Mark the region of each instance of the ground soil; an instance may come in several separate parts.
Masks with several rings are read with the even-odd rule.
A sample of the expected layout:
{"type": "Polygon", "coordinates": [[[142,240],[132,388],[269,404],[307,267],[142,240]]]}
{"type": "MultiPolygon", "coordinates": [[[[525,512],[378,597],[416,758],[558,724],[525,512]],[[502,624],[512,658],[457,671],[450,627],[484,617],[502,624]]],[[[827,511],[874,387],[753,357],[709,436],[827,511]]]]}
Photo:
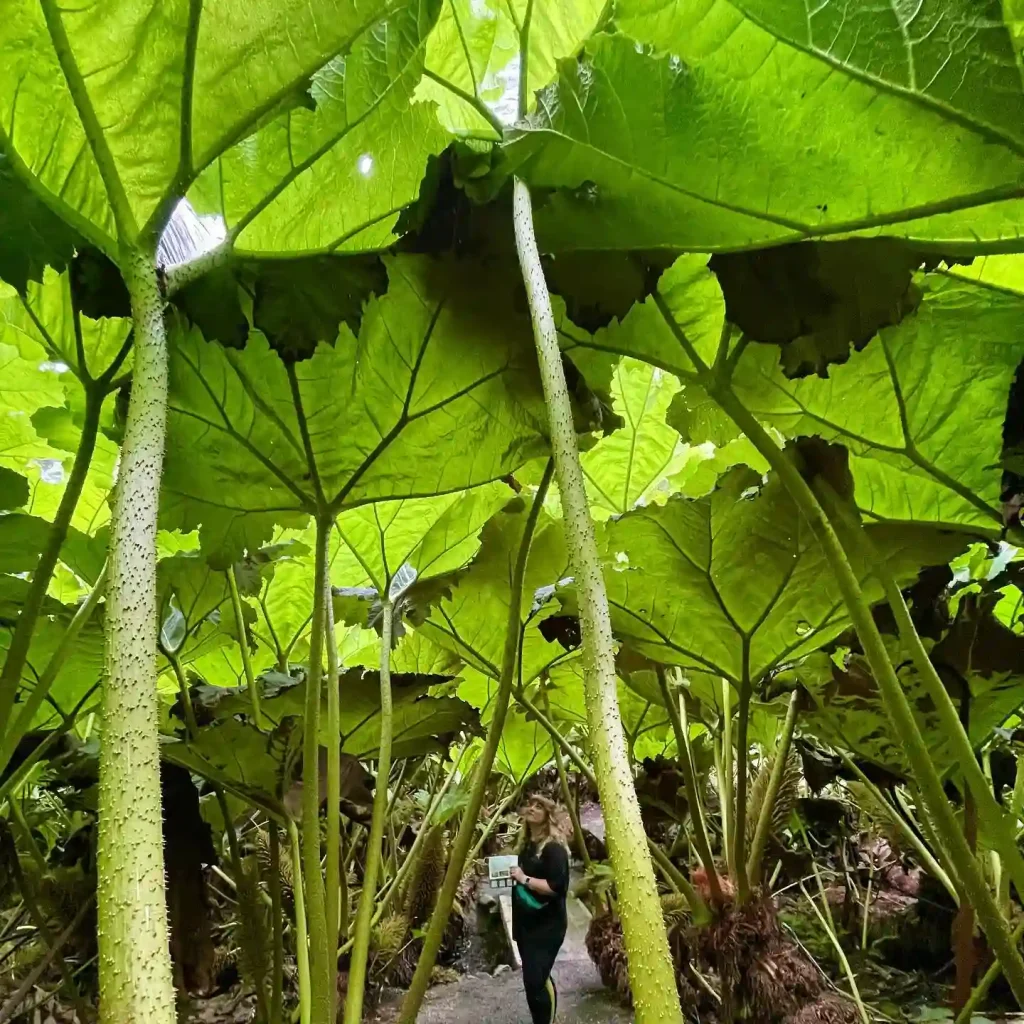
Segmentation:
{"type": "MultiPolygon", "coordinates": [[[[456,983],[435,987],[428,992],[418,1018],[418,1024],[529,1024],[530,1019],[522,987],[521,973],[513,970],[506,970],[496,977],[485,975],[466,976],[456,983]]],[[[556,964],[554,974],[559,992],[558,1020],[570,1024],[632,1024],[633,1014],[613,1000],[602,986],[595,970],[590,962],[564,961],[556,964]]],[[[399,1000],[381,1007],[373,1020],[382,1024],[391,1024],[396,1018],[399,1000]]]]}

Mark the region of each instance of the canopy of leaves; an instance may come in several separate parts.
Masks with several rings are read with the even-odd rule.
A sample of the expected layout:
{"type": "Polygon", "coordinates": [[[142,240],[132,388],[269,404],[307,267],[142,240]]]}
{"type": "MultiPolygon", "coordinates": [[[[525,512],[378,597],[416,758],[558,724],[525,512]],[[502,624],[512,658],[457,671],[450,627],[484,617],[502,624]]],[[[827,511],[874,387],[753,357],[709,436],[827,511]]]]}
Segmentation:
{"type": "MultiPolygon", "coordinates": [[[[436,750],[448,750],[444,739],[464,729],[472,730],[477,718],[470,706],[456,697],[432,697],[428,691],[446,680],[445,676],[426,676],[392,673],[392,684],[394,695],[394,749],[396,757],[413,756],[436,750]]],[[[340,695],[340,739],[342,751],[358,758],[371,758],[377,754],[380,735],[380,682],[376,672],[356,668],[344,672],[338,680],[340,695]]],[[[305,684],[303,680],[271,673],[257,680],[263,695],[261,710],[274,729],[289,719],[300,720],[304,712],[305,684]]],[[[202,699],[204,710],[220,721],[252,711],[248,695],[236,690],[211,688],[203,692],[202,699]]],[[[329,743],[325,702],[321,716],[321,741],[326,747],[329,743]]]]}
{"type": "MultiPolygon", "coordinates": [[[[796,660],[835,638],[848,626],[847,614],[821,549],[783,485],[772,475],[762,488],[755,473],[734,468],[708,498],[694,501],[675,496],[662,507],[641,508],[605,525],[602,540],[613,625],[620,639],[657,661],[674,663],[740,683],[744,678],[756,683],[782,664],[796,660]]],[[[923,527],[880,525],[868,527],[872,540],[898,579],[911,580],[924,565],[946,561],[966,546],[964,538],[923,527]]],[[[869,600],[877,600],[882,592],[865,565],[856,567],[869,600]]]]}
{"type": "MultiPolygon", "coordinates": [[[[188,195],[198,212],[215,212],[224,217],[230,238],[240,251],[252,253],[329,252],[383,248],[392,241],[391,229],[402,207],[416,198],[428,157],[447,145],[430,103],[412,104],[412,93],[423,72],[423,50],[441,5],[437,0],[407,0],[396,5],[352,3],[346,19],[323,7],[346,7],[339,3],[311,5],[331,25],[316,29],[326,42],[355,31],[359,33],[346,49],[319,50],[322,67],[308,68],[309,82],[288,85],[295,94],[281,115],[264,124],[243,142],[209,163],[188,195]]],[[[283,10],[269,16],[276,21],[290,16],[283,10]]],[[[279,79],[288,77],[283,68],[276,68],[279,79]]]]}
{"type": "MultiPolygon", "coordinates": [[[[450,595],[436,606],[420,630],[428,640],[453,652],[465,663],[459,694],[479,708],[486,709],[500,678],[513,572],[528,511],[523,504],[498,513],[483,529],[479,553],[450,595]]],[[[558,609],[554,603],[542,604],[534,597],[539,588],[552,586],[568,569],[561,524],[542,513],[535,530],[527,565],[520,611],[522,634],[517,680],[527,685],[573,653],[545,638],[539,624],[558,609]]]]}
{"type": "Polygon", "coordinates": [[[29,176],[40,199],[102,248],[113,254],[112,239],[168,214],[166,207],[187,190],[194,177],[277,113],[308,101],[310,79],[386,13],[385,4],[330,0],[313,3],[180,4],[170,7],[158,2],[70,9],[18,0],[5,11],[5,30],[0,48],[3,146],[29,176]]]}
{"type": "Polygon", "coordinates": [[[615,368],[611,389],[615,413],[624,421],[624,426],[600,439],[595,446],[580,455],[594,514],[604,516],[624,513],[639,503],[665,499],[669,490],[671,477],[682,469],[693,457],[688,447],[682,444],[677,431],[665,422],[666,413],[680,384],[675,378],[656,367],[631,359],[621,359],[615,368]]]}
{"type": "Polygon", "coordinates": [[[418,94],[437,103],[440,122],[453,133],[500,136],[502,124],[510,124],[534,106],[534,94],[553,79],[557,59],[574,55],[598,24],[606,7],[604,0],[580,0],[571,4],[548,0],[450,0],[443,5],[438,22],[427,47],[426,74],[418,94]],[[526,108],[520,109],[520,95],[526,99],[526,108]]]}
{"type": "Polygon", "coordinates": [[[921,278],[924,295],[920,307],[897,326],[886,328],[860,352],[853,353],[845,365],[829,367],[828,376],[787,380],[771,348],[748,346],[733,377],[741,399],[758,418],[791,437],[814,433],[847,446],[861,508],[875,518],[943,522],[992,529],[1001,523],[999,505],[1002,426],[1010,385],[1020,359],[1019,339],[1024,328],[1024,302],[1020,296],[937,273],[921,278]]]}
{"type": "Polygon", "coordinates": [[[879,232],[970,250],[1016,236],[1022,212],[1020,176],[1024,149],[1024,87],[999,2],[963,0],[928,11],[829,4],[809,14],[803,4],[753,0],[710,4],[680,0],[626,0],[615,9],[620,35],[598,35],[588,43],[582,60],[561,62],[558,81],[546,92],[522,138],[507,151],[507,166],[541,189],[557,189],[537,216],[543,246],[553,249],[668,248],[714,251],[764,246],[809,237],[879,232]]]}
{"type": "MultiPolygon", "coordinates": [[[[963,601],[956,619],[937,643],[929,643],[930,657],[967,726],[968,735],[975,748],[979,750],[992,739],[994,731],[1024,704],[1024,690],[1019,670],[1023,639],[1005,627],[992,613],[993,599],[963,601]]],[[[853,655],[842,668],[825,655],[807,661],[797,673],[814,698],[815,709],[806,716],[805,727],[831,744],[903,776],[908,770],[901,743],[894,736],[877,685],[862,655],[853,655]]],[[[956,760],[949,738],[939,725],[936,713],[906,651],[896,637],[886,637],[890,652],[937,766],[944,773],[955,773],[956,760]]]]}
{"type": "Polygon", "coordinates": [[[274,524],[300,525],[319,506],[339,511],[381,499],[442,494],[499,479],[542,449],[540,392],[528,318],[511,306],[511,288],[499,273],[407,255],[389,261],[390,291],[368,305],[358,340],[344,324],[334,345],[322,344],[311,359],[287,366],[255,331],[241,352],[204,341],[195,331],[180,332],[172,358],[168,453],[162,518],[167,528],[199,529],[204,551],[233,560],[269,539],[274,524]]]}
{"type": "Polygon", "coordinates": [[[479,532],[490,517],[515,496],[505,483],[493,483],[464,492],[425,498],[380,502],[355,508],[345,512],[336,520],[333,543],[336,553],[331,562],[332,583],[349,587],[369,585],[379,594],[384,594],[402,565],[412,568],[417,579],[443,576],[459,569],[472,559],[479,545],[479,532]]]}

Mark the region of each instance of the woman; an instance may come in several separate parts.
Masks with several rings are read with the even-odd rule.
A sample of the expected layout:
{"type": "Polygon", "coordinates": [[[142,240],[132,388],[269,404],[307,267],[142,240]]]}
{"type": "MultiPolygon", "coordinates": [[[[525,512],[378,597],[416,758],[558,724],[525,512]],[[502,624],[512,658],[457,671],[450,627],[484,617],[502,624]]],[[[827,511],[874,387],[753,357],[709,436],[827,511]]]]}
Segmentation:
{"type": "Polygon", "coordinates": [[[519,812],[524,825],[524,843],[511,874],[516,884],[513,891],[513,937],[520,953],[524,986],[533,1024],[553,1024],[557,1007],[557,995],[551,973],[554,962],[565,937],[567,925],[566,900],[569,884],[569,859],[566,837],[568,833],[566,812],[553,801],[538,794],[526,799],[519,812]]]}

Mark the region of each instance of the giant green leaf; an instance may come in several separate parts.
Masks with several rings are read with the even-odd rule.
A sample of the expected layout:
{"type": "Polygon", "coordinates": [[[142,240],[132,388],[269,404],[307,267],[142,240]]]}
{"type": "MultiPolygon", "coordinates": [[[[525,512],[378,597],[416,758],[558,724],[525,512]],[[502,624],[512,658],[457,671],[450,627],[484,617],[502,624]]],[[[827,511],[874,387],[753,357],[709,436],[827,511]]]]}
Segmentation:
{"type": "Polygon", "coordinates": [[[399,569],[405,564],[414,570],[418,579],[441,576],[460,568],[472,558],[478,548],[480,531],[489,518],[515,495],[505,483],[493,483],[465,492],[426,498],[379,502],[347,510],[336,520],[332,542],[331,580],[333,584],[349,587],[369,585],[380,594],[387,590],[399,569]]]}
{"type": "MultiPolygon", "coordinates": [[[[693,501],[677,496],[662,506],[638,509],[604,526],[602,541],[613,627],[618,638],[654,660],[682,665],[736,682],[746,679],[756,683],[778,666],[797,659],[837,637],[848,625],[847,611],[819,544],[785,489],[773,475],[759,488],[760,477],[746,469],[729,472],[709,497],[693,501]]],[[[944,563],[966,546],[964,538],[925,527],[886,524],[867,527],[873,542],[899,580],[911,580],[924,565],[944,563]]],[[[868,601],[880,599],[882,591],[865,564],[854,563],[868,601]]]]}
{"type": "Polygon", "coordinates": [[[1016,255],[1007,256],[989,256],[979,257],[967,265],[957,265],[950,268],[948,273],[952,276],[982,283],[1024,296],[1024,256],[1016,255]]]}
{"type": "MultiPolygon", "coordinates": [[[[36,714],[31,727],[39,728],[61,724],[63,715],[70,714],[84,700],[88,700],[89,710],[98,710],[99,700],[98,690],[104,670],[104,637],[102,615],[94,615],[64,657],[47,697],[36,714]]],[[[36,683],[63,641],[67,628],[76,609],[47,598],[33,636],[13,714],[18,714],[20,704],[27,700],[36,683]]],[[[14,589],[25,581],[0,575],[0,659],[6,654],[12,635],[11,620],[6,619],[5,596],[10,595],[20,601],[24,595],[14,589]]]]}
{"type": "Polygon", "coordinates": [[[530,719],[517,708],[512,708],[509,712],[500,740],[494,767],[519,785],[534,774],[552,759],[554,750],[550,733],[538,722],[530,719]]]}
{"type": "Polygon", "coordinates": [[[776,349],[749,345],[738,365],[734,380],[740,399],[759,419],[791,437],[813,433],[842,443],[849,449],[858,505],[872,517],[895,520],[922,520],[999,530],[1000,462],[1003,422],[1010,385],[1021,356],[1020,338],[1024,329],[1024,299],[1019,295],[935,273],[924,278],[925,296],[917,312],[896,326],[887,328],[843,365],[829,367],[828,376],[788,380],[778,365],[776,349]]]}
{"type": "Polygon", "coordinates": [[[581,352],[593,359],[593,353],[634,357],[683,379],[692,378],[696,368],[679,338],[684,336],[705,363],[714,362],[725,327],[725,302],[717,279],[708,267],[707,256],[700,254],[681,255],[659,278],[656,293],[634,306],[626,316],[591,334],[564,318],[559,325],[561,346],[572,359],[581,352]],[[671,310],[671,322],[667,321],[662,310],[671,310]]]}
{"type": "Polygon", "coordinates": [[[627,358],[617,363],[612,382],[613,409],[624,421],[623,427],[600,439],[594,447],[580,455],[592,509],[596,515],[604,516],[624,513],[640,503],[667,497],[670,478],[686,464],[690,452],[681,442],[677,431],[665,422],[666,413],[679,385],[677,380],[657,367],[627,358]]]}
{"type": "MultiPolygon", "coordinates": [[[[477,717],[468,704],[454,697],[432,697],[428,690],[444,681],[444,677],[411,675],[396,673],[392,674],[393,695],[393,737],[395,757],[404,757],[444,748],[440,738],[475,726],[477,717]]],[[[342,674],[338,683],[340,691],[340,739],[343,752],[359,758],[373,757],[378,751],[380,738],[380,686],[378,672],[355,668],[342,674]]],[[[275,675],[271,679],[260,679],[265,688],[260,711],[274,727],[282,726],[288,719],[301,720],[305,707],[305,682],[275,675]]],[[[249,714],[251,707],[248,696],[229,691],[206,694],[205,705],[219,721],[240,714],[249,714]]],[[[321,743],[328,745],[326,704],[321,712],[321,743]]]]}
{"type": "Polygon", "coordinates": [[[55,0],[15,0],[5,6],[0,52],[0,145],[48,206],[113,255],[116,218],[129,236],[155,215],[164,217],[197,173],[277,111],[300,101],[311,76],[347,47],[384,9],[384,3],[347,0],[301,0],[210,3],[148,0],[59,8],[55,0]]]}
{"type": "MultiPolygon", "coordinates": [[[[956,704],[966,716],[966,728],[973,747],[979,750],[992,739],[993,732],[1024,704],[1024,687],[1019,670],[1023,641],[989,613],[988,607],[969,598],[960,604],[960,610],[950,630],[937,641],[925,640],[931,659],[956,704]]],[[[810,658],[796,673],[814,699],[814,708],[803,720],[803,727],[835,746],[903,775],[909,771],[900,737],[895,736],[879,690],[863,655],[853,655],[842,668],[823,655],[810,658]]],[[[937,715],[906,648],[897,637],[886,636],[887,647],[938,768],[944,773],[955,772],[957,758],[953,744],[940,725],[937,715]]]]}
{"type": "Polygon", "coordinates": [[[914,41],[911,59],[884,63],[901,17],[911,18],[911,9],[838,3],[821,6],[821,22],[843,21],[845,29],[814,28],[821,47],[839,37],[827,55],[789,38],[795,1],[759,23],[742,9],[774,10],[769,0],[733,4],[724,0],[628,0],[617,8],[617,25],[627,34],[656,45],[654,52],[622,35],[598,35],[586,48],[585,60],[562,62],[558,82],[545,94],[524,135],[507,149],[507,166],[540,190],[557,190],[536,213],[541,246],[548,249],[669,248],[711,251],[758,247],[812,237],[880,232],[970,250],[1017,240],[1024,217],[1024,87],[994,1],[974,20],[976,4],[959,0],[951,17],[935,3],[907,32],[914,41]],[[848,34],[860,30],[861,42],[851,49],[848,34]]]}
{"type": "MultiPolygon", "coordinates": [[[[51,449],[43,458],[36,459],[26,471],[32,486],[26,511],[52,522],[56,517],[74,459],[70,453],[78,448],[81,438],[81,425],[72,409],[65,407],[40,410],[33,418],[33,425],[40,436],[50,443],[51,449]]],[[[119,446],[102,432],[98,436],[83,486],[71,518],[71,525],[86,534],[96,537],[108,524],[112,515],[111,498],[119,455],[119,446]]]]}
{"type": "Polygon", "coordinates": [[[424,48],[441,0],[406,0],[376,20],[384,5],[359,6],[364,28],[349,49],[313,74],[310,109],[296,105],[208,166],[189,197],[198,212],[216,212],[225,218],[230,238],[240,250],[263,253],[378,249],[388,245],[399,210],[416,198],[428,157],[447,145],[430,103],[412,104],[412,94],[422,73],[424,48]]]}
{"type": "Polygon", "coordinates": [[[555,77],[557,60],[575,55],[602,18],[607,6],[604,0],[578,0],[572,3],[543,0],[444,0],[438,22],[427,47],[426,74],[418,94],[437,103],[439,120],[452,132],[501,135],[501,124],[510,124],[535,106],[534,94],[555,77]],[[519,110],[519,90],[527,99],[527,109],[519,110]]]}
{"type": "MultiPolygon", "coordinates": [[[[811,9],[801,0],[730,0],[733,7],[777,38],[852,77],[900,95],[920,106],[962,122],[980,134],[991,133],[993,140],[1024,141],[1020,74],[999,0],[946,0],[886,8],[846,2],[824,4],[811,9]]],[[[650,0],[630,0],[629,6],[646,7],[650,0]]]]}
{"type": "MultiPolygon", "coordinates": [[[[103,396],[130,367],[130,320],[118,317],[90,318],[81,311],[81,302],[73,296],[71,271],[60,274],[48,269],[39,282],[29,282],[22,293],[0,295],[0,355],[16,351],[20,358],[0,369],[0,407],[19,408],[33,420],[29,426],[23,414],[0,418],[0,437],[8,437],[8,459],[32,463],[23,469],[33,482],[28,511],[52,521],[57,512],[72,454],[79,448],[86,387],[103,396]],[[12,434],[22,436],[23,446],[11,444],[12,434]],[[20,395],[13,394],[20,383],[24,388],[20,395]],[[64,463],[64,473],[56,463],[64,463]]],[[[71,521],[76,528],[91,533],[98,531],[111,517],[108,503],[118,452],[117,445],[102,433],[97,438],[89,469],[71,521]]],[[[112,423],[114,398],[108,397],[100,421],[112,423]]]]}
{"type": "MultiPolygon", "coordinates": [[[[828,366],[826,376],[788,377],[776,345],[746,344],[734,331],[732,381],[740,400],[769,428],[789,437],[812,434],[843,443],[850,451],[858,503],[872,517],[896,520],[923,520],[991,530],[999,524],[1001,429],[1011,382],[1020,358],[1018,339],[1024,327],[1024,302],[1013,286],[1019,272],[1015,257],[917,277],[923,294],[917,310],[883,331],[841,365],[828,366]]],[[[739,430],[697,383],[691,349],[706,365],[714,364],[722,338],[725,312],[719,287],[699,256],[682,256],[661,278],[654,293],[621,320],[591,335],[563,321],[563,345],[571,355],[577,348],[629,354],[678,375],[685,385],[668,418],[692,444],[728,445],[739,430]]]]}
{"type": "Polygon", "coordinates": [[[32,423],[32,413],[51,404],[64,404],[63,389],[56,374],[41,369],[41,352],[24,354],[20,347],[5,340],[9,335],[0,327],[0,466],[23,474],[34,459],[59,458],[63,453],[55,452],[37,432],[32,423]]]}
{"type": "MultiPolygon", "coordinates": [[[[484,708],[496,689],[501,672],[513,573],[527,513],[527,509],[501,511],[484,527],[479,554],[448,596],[433,609],[420,630],[428,639],[454,653],[468,665],[462,676],[468,681],[459,694],[479,708],[484,708]]],[[[539,588],[551,586],[569,571],[561,525],[542,512],[537,524],[526,569],[520,612],[523,629],[519,679],[527,685],[558,662],[576,655],[542,635],[540,623],[558,609],[552,601],[541,606],[534,594],[539,588]]]]}
{"type": "MultiPolygon", "coordinates": [[[[59,273],[47,269],[41,282],[29,282],[23,293],[0,303],[0,337],[28,353],[38,353],[51,362],[61,364],[82,381],[99,378],[112,369],[116,372],[125,372],[131,365],[130,340],[131,320],[118,317],[91,318],[81,312],[81,302],[74,299],[71,272],[59,273]]],[[[60,400],[46,404],[63,404],[60,400]]]]}
{"type": "MultiPolygon", "coordinates": [[[[38,561],[40,553],[47,543],[52,525],[45,520],[26,513],[18,512],[0,515],[0,572],[15,574],[31,572],[38,561]]],[[[91,582],[97,578],[104,559],[106,544],[104,537],[92,538],[70,526],[60,552],[61,560],[83,579],[91,582]]]]}
{"type": "Polygon", "coordinates": [[[71,260],[75,247],[81,243],[75,233],[16,177],[11,168],[9,160],[0,145],[0,279],[22,292],[30,279],[40,281],[47,265],[62,268],[71,260]]]}
{"type": "Polygon", "coordinates": [[[230,350],[204,341],[195,331],[181,334],[172,356],[168,451],[163,502],[164,526],[189,530],[199,527],[204,550],[236,558],[268,540],[273,524],[300,525],[316,506],[317,484],[334,512],[384,499],[420,497],[448,493],[501,478],[540,450],[541,399],[528,316],[514,306],[514,293],[503,270],[417,257],[389,259],[390,291],[368,305],[358,340],[344,324],[335,345],[321,344],[312,358],[287,367],[256,331],[243,351],[230,350]],[[312,467],[302,439],[307,430],[312,467]]]}

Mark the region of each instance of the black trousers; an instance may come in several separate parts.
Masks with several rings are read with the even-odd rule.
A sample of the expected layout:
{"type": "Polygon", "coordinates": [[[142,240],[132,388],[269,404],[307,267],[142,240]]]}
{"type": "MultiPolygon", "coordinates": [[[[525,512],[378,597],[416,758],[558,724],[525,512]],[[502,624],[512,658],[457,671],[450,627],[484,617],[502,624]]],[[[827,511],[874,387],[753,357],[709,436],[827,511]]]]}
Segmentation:
{"type": "Polygon", "coordinates": [[[557,1010],[557,993],[551,971],[564,938],[563,934],[522,937],[517,944],[521,959],[524,988],[533,1024],[553,1024],[557,1010]]]}

